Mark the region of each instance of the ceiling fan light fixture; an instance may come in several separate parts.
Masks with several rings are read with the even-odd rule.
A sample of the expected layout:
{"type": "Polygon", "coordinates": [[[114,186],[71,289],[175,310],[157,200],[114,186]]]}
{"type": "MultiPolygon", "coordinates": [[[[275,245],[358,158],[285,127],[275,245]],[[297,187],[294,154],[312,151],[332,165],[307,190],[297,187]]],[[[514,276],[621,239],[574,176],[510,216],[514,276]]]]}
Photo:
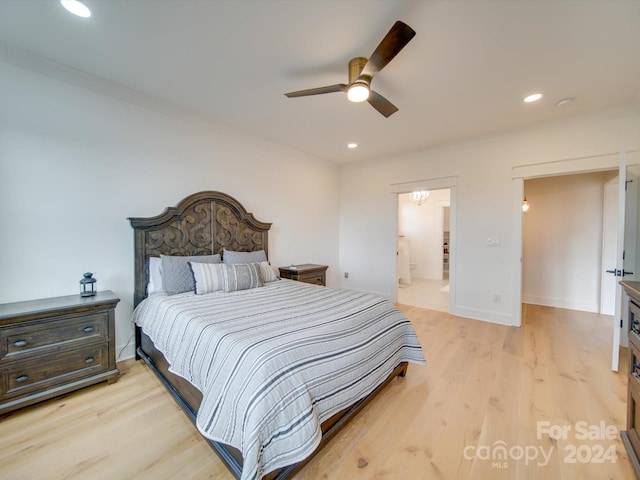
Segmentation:
{"type": "Polygon", "coordinates": [[[347,93],[348,99],[352,102],[362,102],[368,99],[369,95],[369,89],[367,85],[363,83],[357,82],[350,86],[347,93]]]}
{"type": "Polygon", "coordinates": [[[91,12],[89,8],[78,0],[61,0],[62,6],[71,13],[75,15],[80,17],[87,18],[91,16],[91,12]]]}

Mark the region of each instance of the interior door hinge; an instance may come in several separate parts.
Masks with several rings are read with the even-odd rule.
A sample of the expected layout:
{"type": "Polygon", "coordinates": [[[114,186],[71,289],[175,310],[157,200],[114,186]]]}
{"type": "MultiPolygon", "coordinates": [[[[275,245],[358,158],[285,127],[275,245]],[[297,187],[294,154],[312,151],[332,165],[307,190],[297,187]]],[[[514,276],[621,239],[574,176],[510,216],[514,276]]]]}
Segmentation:
{"type": "Polygon", "coordinates": [[[624,327],[623,326],[623,321],[624,320],[620,319],[620,328],[624,327]]]}

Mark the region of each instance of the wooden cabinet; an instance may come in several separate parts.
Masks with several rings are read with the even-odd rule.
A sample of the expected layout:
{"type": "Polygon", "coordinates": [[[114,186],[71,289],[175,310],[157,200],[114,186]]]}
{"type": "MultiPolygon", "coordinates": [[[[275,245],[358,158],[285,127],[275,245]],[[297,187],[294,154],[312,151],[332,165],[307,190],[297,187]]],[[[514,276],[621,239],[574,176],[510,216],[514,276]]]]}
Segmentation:
{"type": "Polygon", "coordinates": [[[0,414],[103,381],[115,382],[119,373],[115,361],[115,308],[119,300],[111,291],[105,291],[89,298],[75,295],[12,303],[0,305],[0,414]]]}
{"type": "Polygon", "coordinates": [[[640,282],[621,282],[629,298],[629,362],[628,385],[627,426],[627,430],[621,432],[622,439],[638,479],[640,479],[640,368],[640,282]]]}
{"type": "Polygon", "coordinates": [[[280,267],[279,269],[281,278],[285,278],[324,286],[326,285],[326,271],[328,266],[313,264],[302,264],[298,265],[294,265],[286,267],[280,267]]]}

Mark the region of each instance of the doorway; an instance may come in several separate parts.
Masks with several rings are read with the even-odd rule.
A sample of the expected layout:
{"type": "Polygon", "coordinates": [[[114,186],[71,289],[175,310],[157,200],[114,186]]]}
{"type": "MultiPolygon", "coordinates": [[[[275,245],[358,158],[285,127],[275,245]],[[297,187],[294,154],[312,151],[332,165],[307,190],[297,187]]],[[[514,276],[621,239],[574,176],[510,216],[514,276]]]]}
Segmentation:
{"type": "Polygon", "coordinates": [[[432,190],[416,199],[412,193],[403,193],[398,195],[398,249],[397,272],[397,298],[399,303],[438,311],[449,312],[450,294],[451,236],[451,189],[442,189],[432,190]]]}
{"type": "MultiPolygon", "coordinates": [[[[525,194],[524,178],[530,179],[582,172],[593,172],[617,169],[618,174],[619,194],[618,209],[619,207],[616,262],[615,271],[617,276],[634,274],[624,268],[630,267],[637,271],[638,262],[624,253],[631,253],[626,249],[631,247],[635,254],[638,239],[637,230],[639,208],[637,198],[638,176],[636,172],[639,162],[638,151],[623,152],[607,154],[600,156],[566,160],[518,167],[514,167],[514,210],[521,213],[516,216],[515,226],[517,235],[523,240],[524,215],[520,212],[520,205],[525,194]],[[634,195],[629,195],[629,190],[635,190],[634,195]]],[[[628,327],[628,319],[625,314],[626,310],[624,304],[626,300],[623,296],[619,282],[615,282],[616,286],[615,302],[616,306],[612,324],[613,335],[612,370],[618,371],[620,336],[628,327]]],[[[521,326],[521,304],[527,301],[523,296],[523,241],[516,250],[516,268],[519,287],[514,293],[517,301],[514,305],[513,317],[515,326],[521,326]]],[[[569,222],[575,219],[570,215],[566,217],[569,222]]]]}
{"type": "MultiPolygon", "coordinates": [[[[617,181],[617,171],[605,171],[588,173],[547,177],[525,180],[524,191],[530,208],[523,216],[523,260],[522,299],[525,303],[597,313],[602,312],[602,292],[603,239],[609,227],[617,228],[616,224],[606,225],[605,196],[607,185],[617,181]]],[[[605,312],[610,316],[614,312],[605,312]]]]}

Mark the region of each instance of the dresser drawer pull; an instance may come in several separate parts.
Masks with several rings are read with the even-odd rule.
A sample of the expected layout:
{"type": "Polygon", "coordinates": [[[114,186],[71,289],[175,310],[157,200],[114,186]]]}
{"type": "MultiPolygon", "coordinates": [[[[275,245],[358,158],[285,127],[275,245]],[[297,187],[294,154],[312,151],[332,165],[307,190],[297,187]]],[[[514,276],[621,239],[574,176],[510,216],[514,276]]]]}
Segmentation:
{"type": "Polygon", "coordinates": [[[85,333],[89,333],[93,331],[94,331],[94,327],[92,326],[87,326],[86,327],[85,326],[83,330],[85,333]]]}
{"type": "Polygon", "coordinates": [[[14,346],[19,347],[23,347],[27,345],[27,341],[23,340],[18,340],[14,342],[14,346]]]}
{"type": "Polygon", "coordinates": [[[94,362],[94,357],[89,357],[85,359],[85,363],[88,364],[90,364],[94,362]]]}
{"type": "Polygon", "coordinates": [[[635,318],[635,315],[634,318],[632,322],[631,327],[632,332],[638,335],[640,335],[640,321],[635,318]]]}
{"type": "Polygon", "coordinates": [[[21,383],[25,382],[28,378],[28,375],[22,375],[18,377],[17,376],[16,381],[17,383],[21,383]]]}

